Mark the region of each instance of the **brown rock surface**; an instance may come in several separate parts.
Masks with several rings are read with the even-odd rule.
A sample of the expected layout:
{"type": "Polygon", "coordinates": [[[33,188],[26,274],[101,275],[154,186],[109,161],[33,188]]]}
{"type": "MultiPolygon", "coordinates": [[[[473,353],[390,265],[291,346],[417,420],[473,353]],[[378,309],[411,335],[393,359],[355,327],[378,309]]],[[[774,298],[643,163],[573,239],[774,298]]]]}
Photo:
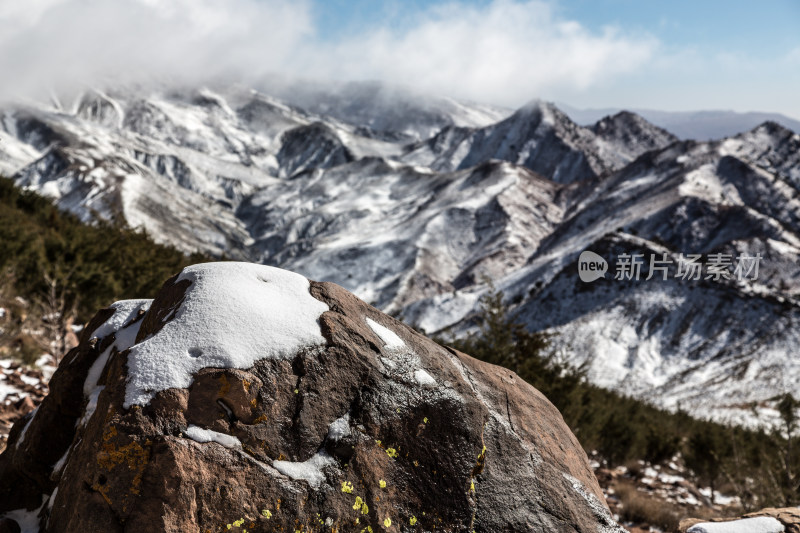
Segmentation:
{"type": "MultiPolygon", "coordinates": [[[[145,305],[101,310],[85,330],[78,347],[69,352],[50,383],[51,391],[37,411],[13,427],[6,452],[0,455],[0,514],[25,508],[35,514],[45,532],[106,531],[265,531],[332,531],[623,532],[611,519],[584,452],[551,403],[513,373],[440,346],[333,284],[310,282],[310,294],[330,308],[317,319],[325,344],[297,350],[290,357],[266,357],[243,369],[210,366],[196,371],[188,387],[155,391],[150,402],[125,408],[132,345],[165,334],[164,326],[181,313],[195,284],[170,279],[145,313],[145,305]],[[405,346],[391,346],[366,319],[392,331],[405,346]]],[[[228,263],[211,268],[222,277],[228,263]]],[[[164,352],[163,358],[188,356],[164,352]]]]}
{"type": "MultiPolygon", "coordinates": [[[[749,518],[766,516],[776,518],[785,528],[785,533],[800,533],[800,508],[796,507],[788,508],[767,508],[754,512],[743,515],[741,518],[749,518]]],[[[684,533],[693,526],[700,523],[707,522],[723,522],[737,520],[732,518],[705,520],[691,518],[680,521],[679,530],[684,533]]]]}

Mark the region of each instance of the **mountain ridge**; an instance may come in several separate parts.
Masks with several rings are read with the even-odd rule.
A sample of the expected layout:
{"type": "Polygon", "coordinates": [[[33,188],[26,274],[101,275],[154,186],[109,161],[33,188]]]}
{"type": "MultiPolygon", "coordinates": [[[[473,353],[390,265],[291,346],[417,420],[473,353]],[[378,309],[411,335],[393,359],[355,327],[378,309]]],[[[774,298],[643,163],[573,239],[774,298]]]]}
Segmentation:
{"type": "MultiPolygon", "coordinates": [[[[691,139],[702,141],[719,140],[726,137],[734,136],[753,129],[768,121],[778,123],[800,134],[800,120],[778,113],[752,111],[748,112],[738,112],[727,110],[685,111],[664,111],[653,109],[632,108],[628,110],[686,140],[691,139]]],[[[561,103],[559,105],[573,120],[582,125],[589,126],[606,117],[622,112],[624,108],[581,109],[561,103]]]]}
{"type": "MultiPolygon", "coordinates": [[[[713,387],[687,354],[702,362],[740,359],[753,366],[755,349],[774,352],[772,367],[754,371],[763,389],[774,376],[800,376],[785,357],[794,341],[787,333],[766,344],[743,334],[732,334],[730,347],[693,350],[679,331],[648,326],[650,309],[674,320],[680,311],[697,317],[705,298],[734,327],[737,317],[720,304],[728,280],[695,285],[673,280],[648,292],[649,281],[634,286],[580,285],[574,260],[585,248],[608,253],[608,260],[639,249],[649,254],[763,253],[763,280],[730,295],[740,306],[755,298],[766,325],[763,333],[792,330],[800,287],[794,259],[800,248],[800,135],[768,122],[744,133],[716,142],[684,141],[630,112],[607,117],[588,128],[576,124],[553,104],[537,101],[487,125],[485,109],[430,103],[416,107],[399,121],[396,110],[381,123],[377,104],[346,122],[341,117],[364,96],[348,101],[340,94],[309,111],[255,91],[202,89],[173,93],[98,92],[80,97],[70,112],[27,106],[0,109],[0,171],[12,169],[16,183],[41,192],[86,220],[119,215],[133,226],[142,226],[158,240],[194,250],[288,268],[314,279],[334,281],[383,309],[428,332],[470,329],[470,317],[491,279],[532,329],[551,329],[578,348],[563,356],[573,365],[590,364],[590,377],[610,387],[640,395],[657,385],[664,393],[660,405],[700,410],[711,397],[721,408],[715,415],[753,422],[746,409],[729,410],[731,389],[722,378],[737,374],[729,364],[716,365],[713,387]],[[585,310],[562,324],[555,308],[543,320],[534,310],[555,303],[558,308],[585,310]],[[604,371],[610,360],[597,354],[599,348],[630,354],[604,371]],[[588,294],[606,302],[603,312],[578,304],[588,294]],[[602,324],[628,326],[623,340],[602,324]],[[427,138],[418,138],[434,124],[438,129],[427,138]],[[388,127],[401,123],[395,136],[388,127]]],[[[747,390],[738,395],[738,403],[758,402],[769,412],[766,392],[747,390]]],[[[695,318],[696,335],[721,335],[719,328],[695,318]]],[[[776,391],[794,390],[790,381],[773,384],[776,391]]]]}

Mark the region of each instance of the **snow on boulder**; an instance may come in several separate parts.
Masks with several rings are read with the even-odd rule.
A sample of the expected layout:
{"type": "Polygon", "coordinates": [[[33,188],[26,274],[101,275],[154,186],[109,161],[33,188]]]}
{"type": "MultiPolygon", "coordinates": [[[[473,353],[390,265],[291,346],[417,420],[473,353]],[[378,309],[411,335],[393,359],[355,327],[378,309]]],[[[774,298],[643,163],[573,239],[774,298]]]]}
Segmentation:
{"type": "Polygon", "coordinates": [[[687,533],[800,533],[800,507],[789,507],[787,508],[767,508],[747,514],[738,519],[719,519],[712,521],[691,518],[682,520],[679,526],[679,531],[687,533]]]}
{"type": "Polygon", "coordinates": [[[327,305],[311,296],[307,278],[281,269],[246,263],[207,263],[188,267],[177,277],[176,284],[190,282],[192,290],[186,292],[180,306],[175,309],[174,314],[156,333],[133,346],[128,356],[129,373],[124,408],[145,404],[159,391],[190,386],[194,373],[208,367],[249,369],[261,358],[290,358],[302,348],[326,344],[319,327],[319,316],[329,309],[327,305]]]}
{"type": "Polygon", "coordinates": [[[518,531],[623,532],[610,516],[584,453],[555,408],[543,396],[510,371],[483,363],[433,342],[334,284],[311,282],[296,274],[265,266],[240,263],[217,263],[192,266],[166,282],[153,301],[123,301],[99,312],[81,334],[80,345],[67,355],[51,381],[51,391],[35,414],[12,427],[7,451],[0,456],[0,518],[33,517],[41,531],[298,531],[518,531]]]}
{"type": "Polygon", "coordinates": [[[776,519],[772,517],[756,517],[724,522],[719,522],[711,523],[707,522],[698,524],[687,530],[687,533],[781,533],[785,531],[784,526],[776,519]]]}

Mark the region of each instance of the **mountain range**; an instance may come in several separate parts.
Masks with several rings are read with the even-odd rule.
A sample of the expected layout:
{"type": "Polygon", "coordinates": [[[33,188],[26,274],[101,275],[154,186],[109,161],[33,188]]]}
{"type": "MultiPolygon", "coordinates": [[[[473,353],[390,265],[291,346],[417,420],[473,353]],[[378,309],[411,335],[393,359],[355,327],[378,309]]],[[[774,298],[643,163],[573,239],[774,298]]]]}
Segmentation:
{"type": "Polygon", "coordinates": [[[619,112],[582,127],[553,104],[536,100],[514,112],[451,100],[396,95],[369,84],[329,93],[320,88],[263,92],[242,88],[87,91],[70,104],[7,104],[0,109],[0,172],[13,177],[18,184],[44,194],[85,221],[118,217],[179,248],[279,266],[318,280],[333,281],[428,334],[460,334],[472,330],[481,296],[493,287],[502,291],[510,308],[529,328],[554,332],[554,356],[586,370],[589,380],[673,409],[682,408],[700,416],[753,424],[773,418],[772,399],[785,392],[797,392],[800,365],[792,355],[798,344],[800,277],[800,136],[772,121],[718,141],[688,141],[630,112],[619,112]],[[604,278],[588,284],[578,277],[578,258],[587,249],[610,264],[604,278]],[[757,279],[736,279],[736,258],[760,256],[757,279]],[[642,259],[641,279],[617,279],[619,265],[633,256],[642,259]],[[680,277],[695,254],[705,266],[699,279],[680,277]],[[731,260],[725,275],[710,276],[714,253],[731,260]],[[669,267],[650,269],[653,256],[669,267]]]}
{"type": "MultiPolygon", "coordinates": [[[[727,110],[682,111],[665,111],[633,108],[632,111],[653,123],[668,130],[684,140],[719,140],[754,128],[767,121],[775,122],[796,132],[800,132],[800,121],[780,113],[752,112],[738,112],[727,110]]],[[[564,104],[559,105],[570,118],[580,124],[592,124],[603,117],[618,113],[622,109],[616,108],[592,109],[580,109],[564,104]]]]}

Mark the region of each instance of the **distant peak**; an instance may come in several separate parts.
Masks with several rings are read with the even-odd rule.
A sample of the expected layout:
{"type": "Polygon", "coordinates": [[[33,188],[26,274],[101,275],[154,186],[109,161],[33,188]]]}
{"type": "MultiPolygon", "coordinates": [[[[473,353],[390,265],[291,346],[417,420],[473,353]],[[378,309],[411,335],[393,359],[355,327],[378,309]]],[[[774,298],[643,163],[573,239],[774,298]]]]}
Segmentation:
{"type": "Polygon", "coordinates": [[[626,110],[622,110],[612,116],[608,117],[612,120],[617,121],[640,121],[644,120],[642,117],[635,113],[626,110]]]}
{"type": "Polygon", "coordinates": [[[782,137],[796,133],[775,121],[769,120],[762,123],[751,130],[750,133],[766,133],[772,136],[777,136],[782,137]]]}
{"type": "Polygon", "coordinates": [[[556,112],[561,113],[560,109],[553,103],[539,99],[534,99],[529,102],[521,107],[516,113],[548,112],[556,112]]]}
{"type": "Polygon", "coordinates": [[[646,119],[635,113],[626,110],[622,110],[612,115],[607,115],[596,122],[592,127],[596,132],[612,125],[619,126],[626,126],[645,123],[650,124],[646,119]]]}
{"type": "Polygon", "coordinates": [[[676,136],[664,129],[650,122],[640,115],[623,109],[615,114],[606,116],[602,118],[589,128],[596,134],[602,137],[613,136],[622,133],[642,133],[646,131],[665,139],[666,140],[677,140],[676,136]]]}
{"type": "Polygon", "coordinates": [[[572,123],[572,120],[553,103],[545,101],[539,99],[535,99],[517,110],[508,120],[515,121],[533,121],[537,122],[542,121],[552,124],[557,124],[572,123]]]}

